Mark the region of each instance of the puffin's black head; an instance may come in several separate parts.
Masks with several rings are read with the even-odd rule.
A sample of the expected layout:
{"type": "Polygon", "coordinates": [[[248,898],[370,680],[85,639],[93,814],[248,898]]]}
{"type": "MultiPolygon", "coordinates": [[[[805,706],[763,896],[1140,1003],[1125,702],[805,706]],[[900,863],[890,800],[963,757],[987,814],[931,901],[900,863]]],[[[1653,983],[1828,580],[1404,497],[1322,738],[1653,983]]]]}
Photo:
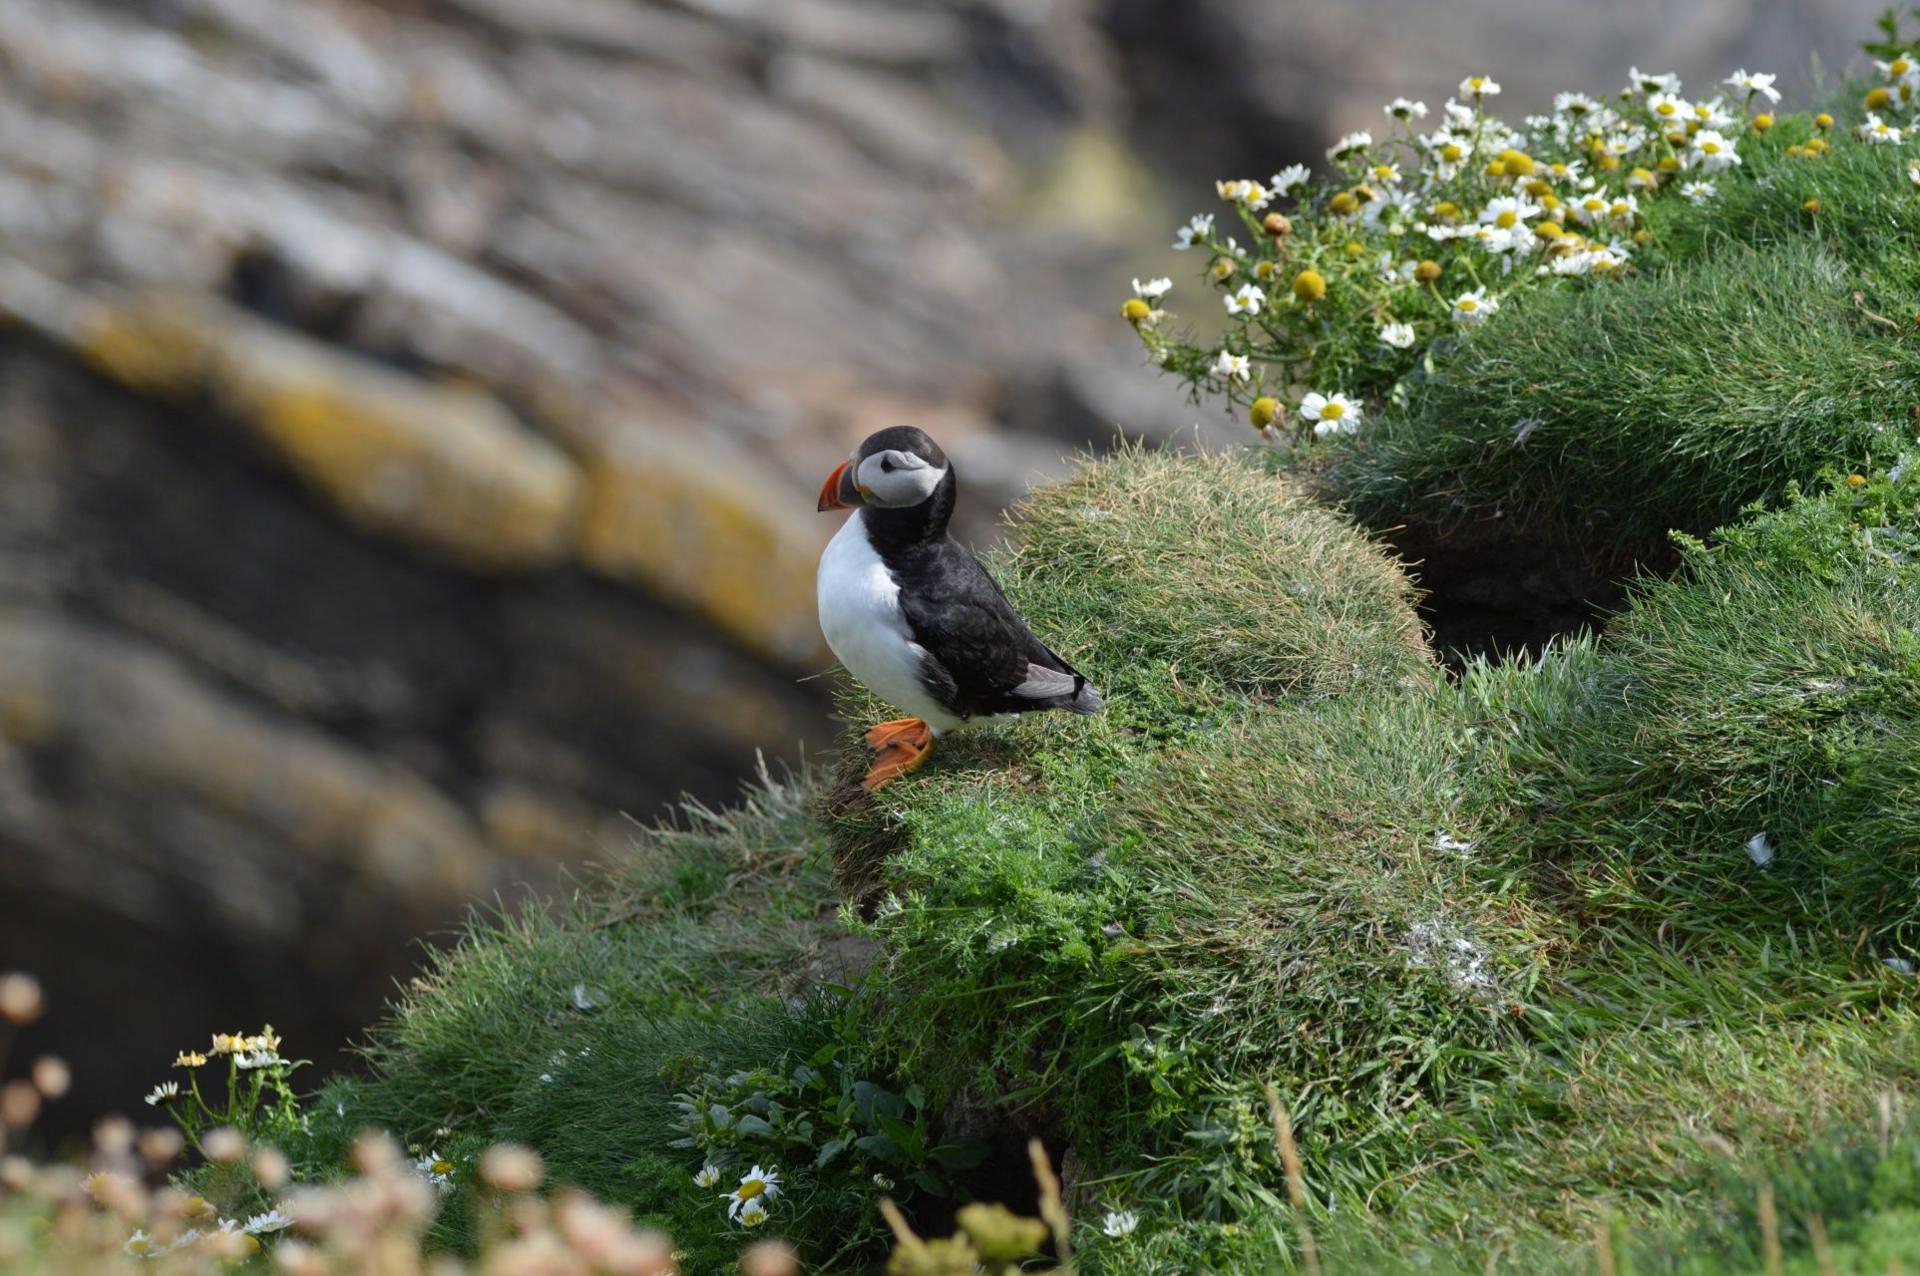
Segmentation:
{"type": "Polygon", "coordinates": [[[835,469],[822,488],[817,509],[824,511],[863,505],[878,509],[906,509],[922,505],[935,495],[950,478],[951,467],[947,457],[931,437],[916,427],[902,425],[887,428],[870,435],[844,464],[835,469]]]}

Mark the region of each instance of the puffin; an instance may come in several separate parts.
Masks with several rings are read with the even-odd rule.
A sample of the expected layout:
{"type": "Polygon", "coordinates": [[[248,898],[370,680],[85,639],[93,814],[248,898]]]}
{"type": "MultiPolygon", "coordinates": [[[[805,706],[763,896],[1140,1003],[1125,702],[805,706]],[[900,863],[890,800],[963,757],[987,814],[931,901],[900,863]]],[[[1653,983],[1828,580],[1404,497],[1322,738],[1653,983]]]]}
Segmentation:
{"type": "Polygon", "coordinates": [[[820,492],[817,511],[854,510],[822,553],[817,578],[818,613],[823,636],[842,665],[863,687],[908,716],[876,724],[863,737],[875,755],[861,785],[870,793],[923,765],[939,736],[966,723],[1051,709],[1089,715],[1101,709],[1102,699],[1086,678],[1034,635],[983,565],[947,531],[958,493],[954,467],[934,439],[917,427],[898,425],[873,433],[828,476],[820,492]]]}

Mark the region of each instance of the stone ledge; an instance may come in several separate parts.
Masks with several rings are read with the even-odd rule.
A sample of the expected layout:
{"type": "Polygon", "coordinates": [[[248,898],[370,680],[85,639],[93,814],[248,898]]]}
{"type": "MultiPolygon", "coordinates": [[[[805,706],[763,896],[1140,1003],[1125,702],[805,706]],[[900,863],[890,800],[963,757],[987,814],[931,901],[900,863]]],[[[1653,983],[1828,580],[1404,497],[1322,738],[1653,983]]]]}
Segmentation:
{"type": "Polygon", "coordinates": [[[578,468],[559,448],[525,428],[497,400],[477,389],[436,385],[357,358],[219,303],[162,296],[97,298],[81,296],[14,264],[0,272],[0,313],[72,348],[92,366],[141,393],[177,400],[204,394],[262,442],[356,526],[430,549],[471,568],[499,571],[559,565],[571,558],[580,516],[582,480],[578,468]]]}
{"type": "Polygon", "coordinates": [[[268,717],[200,681],[175,661],[88,625],[34,612],[0,609],[0,737],[30,752],[57,752],[84,770],[113,777],[113,786],[137,803],[141,794],[159,809],[203,810],[270,835],[271,842],[379,884],[394,897],[417,903],[462,901],[486,881],[494,858],[464,814],[423,780],[398,765],[372,762],[316,731],[268,717]]]}

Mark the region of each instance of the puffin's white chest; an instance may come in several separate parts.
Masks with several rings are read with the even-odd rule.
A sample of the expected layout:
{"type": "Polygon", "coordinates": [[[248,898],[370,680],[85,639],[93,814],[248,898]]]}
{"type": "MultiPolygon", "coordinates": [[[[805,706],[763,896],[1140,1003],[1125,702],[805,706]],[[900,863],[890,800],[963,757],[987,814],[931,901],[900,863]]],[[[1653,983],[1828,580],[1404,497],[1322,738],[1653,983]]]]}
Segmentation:
{"type": "Polygon", "coordinates": [[[899,603],[899,587],[866,536],[862,511],[855,511],[831,541],[821,557],[817,579],[818,614],[824,637],[838,659],[861,684],[895,707],[944,731],[960,723],[925,691],[920,675],[925,652],[914,640],[899,603]]]}

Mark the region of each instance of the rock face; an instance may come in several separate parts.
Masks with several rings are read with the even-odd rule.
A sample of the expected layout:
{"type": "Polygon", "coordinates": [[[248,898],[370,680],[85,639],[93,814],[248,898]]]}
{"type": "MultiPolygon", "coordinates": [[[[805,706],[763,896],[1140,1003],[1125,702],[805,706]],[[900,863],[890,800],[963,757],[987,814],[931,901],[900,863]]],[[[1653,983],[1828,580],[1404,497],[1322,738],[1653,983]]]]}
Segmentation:
{"type": "MultiPolygon", "coordinates": [[[[267,1018],[316,1056],[373,1013],[416,934],[517,881],[553,888],[557,870],[623,841],[621,812],[650,816],[681,791],[721,802],[761,748],[787,760],[828,734],[810,573],[829,526],[810,507],[817,480],[866,431],[909,419],[937,433],[968,482],[967,535],[986,535],[1001,503],[1074,449],[1124,433],[1171,438],[1199,415],[1147,367],[1114,311],[1129,274],[1171,269],[1166,227],[1206,201],[1206,188],[1152,182],[1132,138],[1185,165],[1279,163],[1380,97],[1422,46],[1385,21],[1382,52],[1346,58],[1331,9],[1222,0],[1169,7],[1117,0],[197,0],[7,0],[0,14],[0,960],[39,969],[65,1013],[44,1043],[86,1055],[89,1025],[115,1018],[129,1071],[96,1066],[74,1107],[126,1106],[186,1038],[267,1018]]],[[[1583,79],[1589,52],[1567,40],[1567,80],[1583,79]]],[[[1853,30],[1828,14],[1824,48],[1853,30]]]]}
{"type": "Polygon", "coordinates": [[[1120,425],[1111,408],[1144,385],[1134,431],[1163,434],[1187,417],[1114,321],[1116,237],[1135,215],[1082,206],[1079,221],[1044,213],[1048,180],[1066,178],[1093,200],[1140,183],[1117,138],[1122,96],[1090,11],[1019,4],[584,0],[165,0],[149,5],[24,0],[0,6],[0,960],[47,977],[58,1015],[41,1043],[89,1060],[74,1109],[129,1105],[172,1050],[211,1030],[271,1018],[303,1053],[321,1054],[371,1017],[418,935],[522,881],[555,890],[562,870],[624,841],[623,812],[650,818],[683,791],[724,802],[761,749],[785,761],[829,736],[811,570],[830,525],[811,510],[818,479],[865,431],[910,418],[938,432],[967,472],[976,534],[1031,477],[1120,425]],[[123,1058],[89,1043],[89,1024],[118,1022],[123,1058]]]}

